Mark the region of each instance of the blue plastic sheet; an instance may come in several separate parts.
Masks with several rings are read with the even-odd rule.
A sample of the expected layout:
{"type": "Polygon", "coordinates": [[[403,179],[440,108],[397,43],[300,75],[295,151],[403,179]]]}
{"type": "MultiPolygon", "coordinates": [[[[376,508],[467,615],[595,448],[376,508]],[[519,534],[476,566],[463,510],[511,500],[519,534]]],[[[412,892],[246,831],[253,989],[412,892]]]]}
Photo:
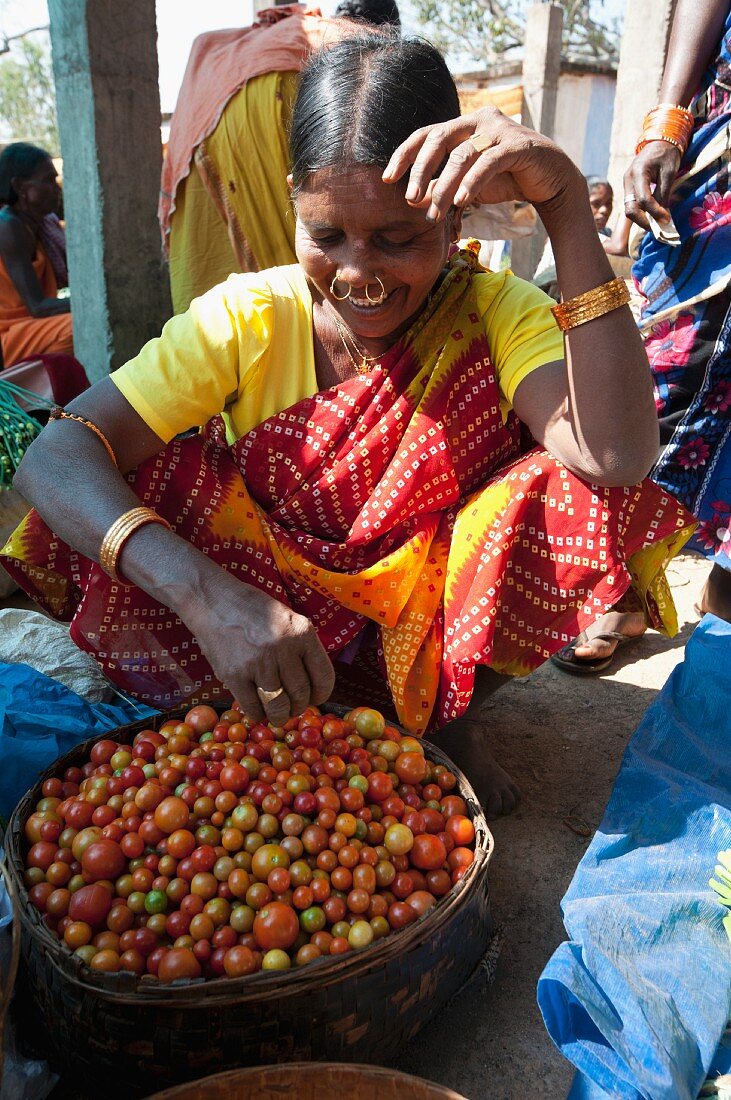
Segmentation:
{"type": "Polygon", "coordinates": [[[150,716],[157,713],[148,707],[120,697],[115,704],[91,704],[61,684],[23,664],[0,663],[0,819],[7,822],[15,805],[47,767],[77,744],[95,735],[150,716]]]}
{"type": "Polygon", "coordinates": [[[721,922],[727,912],[708,885],[719,851],[731,845],[731,624],[707,615],[690,638],[683,663],[677,667],[631,739],[604,818],[579,866],[562,904],[569,940],[557,949],[538,982],[538,1000],[548,1032],[561,1051],[579,1069],[570,1100],[695,1100],[708,1072],[729,1072],[729,1050],[719,1045],[731,1011],[731,948],[721,922]]]}

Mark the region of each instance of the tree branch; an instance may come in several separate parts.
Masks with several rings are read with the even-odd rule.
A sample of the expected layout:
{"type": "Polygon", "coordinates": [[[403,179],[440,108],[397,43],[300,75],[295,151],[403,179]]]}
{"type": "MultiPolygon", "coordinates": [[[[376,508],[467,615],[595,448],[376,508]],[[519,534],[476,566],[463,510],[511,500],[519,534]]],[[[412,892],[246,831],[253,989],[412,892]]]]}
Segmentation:
{"type": "Polygon", "coordinates": [[[41,31],[45,31],[49,30],[49,25],[45,24],[30,28],[17,34],[8,36],[4,32],[0,32],[0,55],[8,53],[11,48],[10,43],[22,39],[31,34],[41,31]]]}

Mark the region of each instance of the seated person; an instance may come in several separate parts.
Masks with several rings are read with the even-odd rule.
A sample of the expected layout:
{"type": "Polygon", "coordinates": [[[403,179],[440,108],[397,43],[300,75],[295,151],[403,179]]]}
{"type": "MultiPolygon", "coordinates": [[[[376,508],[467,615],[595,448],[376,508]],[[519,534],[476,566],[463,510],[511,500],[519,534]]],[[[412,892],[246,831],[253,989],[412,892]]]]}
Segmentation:
{"type": "Polygon", "coordinates": [[[37,507],[2,552],[4,565],[55,618],[72,618],[73,640],[96,657],[115,683],[160,706],[228,689],[252,719],[278,724],[337,693],[341,700],[387,707],[415,735],[443,730],[446,750],[467,768],[489,813],[510,810],[518,797],[514,782],[489,756],[480,706],[500,678],[534,670],[585,626],[589,659],[607,630],[637,637],[650,624],[672,633],[676,628],[663,568],[691,532],[692,519],[645,477],[658,449],[657,421],[642,342],[597,235],[584,179],[561,149],[490,108],[460,119],[456,88],[441,54],[423,41],[364,31],[310,58],[301,77],[290,137],[298,264],[231,276],[170,321],[136,358],[77,398],[31,445],[16,476],[17,488],[37,507]],[[559,327],[546,295],[508,272],[485,273],[471,249],[452,251],[461,234],[461,206],[516,200],[534,203],[552,240],[564,304],[559,327]],[[207,425],[200,435],[176,438],[196,425],[207,425]],[[632,591],[636,611],[617,606],[632,591]]]}
{"type": "Polygon", "coordinates": [[[7,146],[0,156],[0,311],[0,341],[3,365],[9,367],[27,359],[50,353],[73,354],[72,320],[69,299],[58,297],[58,289],[67,282],[63,232],[57,217],[61,194],[56,171],[49,154],[40,148],[17,141],[7,146]]]}

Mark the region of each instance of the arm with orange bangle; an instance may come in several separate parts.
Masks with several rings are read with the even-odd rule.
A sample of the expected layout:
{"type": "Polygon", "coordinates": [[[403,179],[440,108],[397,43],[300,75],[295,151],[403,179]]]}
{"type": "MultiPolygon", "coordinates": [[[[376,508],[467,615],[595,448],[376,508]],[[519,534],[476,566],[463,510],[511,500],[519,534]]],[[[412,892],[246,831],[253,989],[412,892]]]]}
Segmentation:
{"type": "Polygon", "coordinates": [[[692,134],[693,119],[687,109],[718,43],[731,4],[731,0],[678,0],[674,15],[671,35],[658,104],[645,115],[642,134],[638,138],[636,154],[624,178],[625,212],[629,218],[644,228],[649,229],[648,213],[662,224],[669,220],[668,199],[681,160],[692,134]]]}

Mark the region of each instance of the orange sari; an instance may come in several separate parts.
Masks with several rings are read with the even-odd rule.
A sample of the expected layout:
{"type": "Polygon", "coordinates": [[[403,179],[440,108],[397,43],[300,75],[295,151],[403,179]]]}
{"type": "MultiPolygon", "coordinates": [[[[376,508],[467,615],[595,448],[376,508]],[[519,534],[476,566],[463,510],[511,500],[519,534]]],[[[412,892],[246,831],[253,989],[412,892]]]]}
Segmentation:
{"type": "MultiPolygon", "coordinates": [[[[72,315],[67,313],[40,318],[32,317],[0,257],[0,340],[2,345],[3,365],[8,367],[43,354],[56,353],[73,354],[72,315]]],[[[38,244],[33,266],[44,297],[56,297],[58,289],[56,278],[52,265],[42,246],[38,244]]]]}

